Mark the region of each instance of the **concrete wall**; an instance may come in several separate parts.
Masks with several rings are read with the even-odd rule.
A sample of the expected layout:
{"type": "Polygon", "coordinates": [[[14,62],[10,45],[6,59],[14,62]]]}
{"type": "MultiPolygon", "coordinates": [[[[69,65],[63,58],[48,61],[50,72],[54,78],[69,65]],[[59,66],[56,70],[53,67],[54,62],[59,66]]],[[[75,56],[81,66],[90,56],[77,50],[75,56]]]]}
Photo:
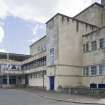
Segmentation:
{"type": "Polygon", "coordinates": [[[73,77],[69,76],[56,76],[55,79],[55,90],[58,90],[60,88],[58,87],[66,88],[70,88],[80,86],[80,85],[79,76],[77,80],[76,76],[71,76],[73,77]]]}
{"type": "Polygon", "coordinates": [[[57,64],[57,58],[58,48],[57,50],[58,42],[58,16],[54,17],[51,21],[46,24],[47,29],[46,27],[46,29],[48,41],[47,46],[47,66],[52,65],[51,60],[50,51],[53,47],[54,49],[54,64],[57,64]]]}
{"type": "Polygon", "coordinates": [[[105,84],[105,76],[100,76],[96,75],[98,76],[93,76],[85,77],[81,77],[82,82],[82,86],[89,87],[90,87],[91,82],[92,83],[99,84],[105,84]]]}
{"type": "Polygon", "coordinates": [[[49,78],[50,76],[54,76],[55,78],[55,83],[54,84],[55,88],[54,86],[55,91],[57,91],[59,87],[66,88],[67,87],[71,87],[80,86],[81,82],[80,84],[81,81],[80,80],[81,78],[80,77],[82,74],[80,66],[79,69],[75,69],[79,67],[74,67],[62,66],[58,65],[60,66],[52,66],[47,68],[47,82],[45,83],[47,83],[46,87],[47,85],[47,90],[51,89],[50,88],[50,83],[49,78]]]}
{"type": "Polygon", "coordinates": [[[29,78],[29,86],[36,87],[44,87],[42,86],[47,87],[47,77],[45,75],[44,79],[42,78],[29,78]]]}
{"type": "Polygon", "coordinates": [[[46,51],[46,49],[47,37],[45,36],[43,37],[34,43],[30,46],[30,54],[33,55],[46,51]]]}
{"type": "Polygon", "coordinates": [[[100,4],[96,5],[98,4],[94,4],[88,8],[73,18],[75,18],[86,22],[100,27],[104,25],[103,22],[103,18],[105,21],[105,16],[103,14],[103,8],[100,4]]]}
{"type": "Polygon", "coordinates": [[[58,64],[61,64],[81,66],[82,64],[82,35],[86,33],[90,32],[96,29],[97,28],[95,28],[88,24],[80,22],[81,21],[70,19],[70,17],[68,21],[67,19],[69,18],[65,16],[59,16],[59,36],[58,34],[59,38],[59,50],[58,54],[59,52],[58,56],[59,54],[58,60],[58,64]]]}
{"type": "MultiPolygon", "coordinates": [[[[103,28],[93,33],[91,33],[83,37],[83,44],[87,42],[89,43],[90,51],[85,53],[83,53],[83,66],[89,66],[94,65],[105,64],[105,49],[103,48],[102,50],[99,46],[99,39],[104,38],[105,40],[105,28],[103,28]],[[93,51],[91,51],[91,42],[96,40],[97,42],[97,48],[98,46],[97,50],[93,51]]],[[[96,73],[98,74],[94,76],[88,75],[90,76],[83,76],[82,79],[82,84],[85,86],[89,87],[91,83],[96,83],[97,84],[101,83],[105,83],[105,77],[103,75],[105,74],[101,75],[98,73],[96,73]]],[[[99,72],[99,66],[97,69],[97,72],[99,72]]]]}
{"type": "Polygon", "coordinates": [[[105,6],[103,9],[103,26],[105,26],[105,6]]]}
{"type": "Polygon", "coordinates": [[[42,75],[38,74],[36,78],[35,73],[37,74],[38,73],[44,70],[45,71],[46,69],[46,73],[47,73],[47,67],[45,66],[41,67],[39,67],[28,70],[27,69],[24,73],[28,75],[29,85],[30,86],[31,86],[35,87],[33,86],[38,87],[43,87],[44,84],[44,87],[48,88],[47,87],[48,83],[47,82],[47,74],[46,74],[44,74],[44,78],[42,75]]]}
{"type": "Polygon", "coordinates": [[[63,84],[62,85],[66,87],[67,86],[71,87],[73,86],[77,86],[81,85],[81,81],[79,77],[80,75],[81,77],[82,71],[82,67],[81,69],[82,63],[82,35],[86,33],[90,32],[96,29],[96,28],[90,25],[77,20],[73,20],[72,18],[67,19],[69,18],[65,16],[59,16],[59,33],[58,37],[59,41],[59,46],[58,50],[59,48],[58,57],[58,64],[61,65],[59,64],[63,65],[59,67],[56,71],[56,75],[57,75],[61,76],[58,78],[57,76],[57,81],[58,81],[63,84]],[[70,80],[72,79],[73,81],[70,80]],[[63,80],[65,81],[62,81],[63,80]]]}
{"type": "Polygon", "coordinates": [[[58,89],[59,87],[60,86],[64,88],[69,87],[81,86],[79,85],[81,84],[80,81],[81,71],[81,67],[77,67],[69,66],[59,65],[58,67],[57,65],[56,73],[55,82],[56,80],[55,85],[55,89],[58,89]]]}
{"type": "Polygon", "coordinates": [[[92,31],[96,29],[97,28],[93,26],[77,20],[70,18],[66,16],[64,16],[60,14],[58,14],[50,20],[47,24],[47,33],[48,39],[47,56],[47,66],[49,66],[48,72],[49,70],[48,76],[50,76],[54,75],[55,77],[55,89],[57,89],[59,85],[62,85],[64,87],[68,86],[70,87],[74,86],[78,86],[79,81],[80,82],[78,77],[77,76],[81,75],[82,71],[83,70],[79,67],[82,65],[82,34],[84,34],[92,31]],[[50,61],[51,60],[50,55],[50,49],[53,48],[54,48],[54,65],[56,65],[56,68],[53,67],[55,66],[51,66],[50,61]],[[71,79],[75,80],[72,83],[71,79]],[[63,66],[58,66],[61,65],[63,66]]]}
{"type": "Polygon", "coordinates": [[[0,59],[0,64],[12,64],[17,65],[21,65],[21,62],[20,61],[10,60],[4,59],[0,59]]]}
{"type": "Polygon", "coordinates": [[[98,64],[105,63],[105,49],[103,49],[99,48],[99,39],[104,38],[105,38],[105,28],[102,28],[102,29],[88,35],[84,37],[83,38],[83,43],[84,45],[87,41],[89,44],[90,51],[85,53],[83,53],[83,66],[95,64],[98,64]],[[91,42],[96,40],[97,42],[97,48],[98,46],[97,50],[93,51],[91,51],[91,42]]]}

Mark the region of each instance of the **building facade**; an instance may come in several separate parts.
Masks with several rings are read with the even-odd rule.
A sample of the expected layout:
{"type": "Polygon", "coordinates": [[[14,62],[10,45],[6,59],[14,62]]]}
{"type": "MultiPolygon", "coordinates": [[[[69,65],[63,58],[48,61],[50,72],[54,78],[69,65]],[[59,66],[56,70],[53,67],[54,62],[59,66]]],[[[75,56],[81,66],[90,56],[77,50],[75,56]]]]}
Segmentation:
{"type": "Polygon", "coordinates": [[[66,16],[62,14],[59,13],[54,16],[49,20],[46,23],[46,36],[42,37],[42,38],[31,45],[30,46],[30,55],[23,55],[3,53],[0,54],[0,71],[1,75],[0,76],[1,86],[19,86],[23,85],[35,87],[39,87],[44,88],[48,90],[54,90],[56,91],[62,88],[85,87],[90,88],[105,88],[105,0],[101,0],[101,4],[95,3],[90,6],[75,16],[73,17],[66,16]]]}

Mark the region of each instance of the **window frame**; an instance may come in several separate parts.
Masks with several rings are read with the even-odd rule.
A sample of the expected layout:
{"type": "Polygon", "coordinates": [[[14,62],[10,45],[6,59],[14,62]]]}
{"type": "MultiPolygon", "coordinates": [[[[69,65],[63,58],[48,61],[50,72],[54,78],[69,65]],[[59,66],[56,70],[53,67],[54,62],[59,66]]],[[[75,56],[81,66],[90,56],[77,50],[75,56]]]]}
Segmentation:
{"type": "Polygon", "coordinates": [[[97,41],[95,40],[96,41],[92,41],[91,44],[91,51],[96,51],[97,49],[97,41]]]}
{"type": "Polygon", "coordinates": [[[91,71],[90,69],[91,73],[91,76],[93,76],[97,75],[97,65],[91,65],[91,71]]]}
{"type": "Polygon", "coordinates": [[[56,49],[52,48],[50,50],[50,65],[54,65],[55,61],[55,50],[56,49]]]}
{"type": "Polygon", "coordinates": [[[104,46],[105,42],[105,39],[104,38],[100,38],[99,41],[99,48],[103,49],[105,45],[104,46]]]}
{"type": "Polygon", "coordinates": [[[83,69],[83,76],[89,76],[89,66],[85,66],[83,69]]]}
{"type": "Polygon", "coordinates": [[[99,75],[105,75],[105,64],[100,64],[99,67],[99,75]],[[100,71],[101,69],[101,73],[100,71]]]}

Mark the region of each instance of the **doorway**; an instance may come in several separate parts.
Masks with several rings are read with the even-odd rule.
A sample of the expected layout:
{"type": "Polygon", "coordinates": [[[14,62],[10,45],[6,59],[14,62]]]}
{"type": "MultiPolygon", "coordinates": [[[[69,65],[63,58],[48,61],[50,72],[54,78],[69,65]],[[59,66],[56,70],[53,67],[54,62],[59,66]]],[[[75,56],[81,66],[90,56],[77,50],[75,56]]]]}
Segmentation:
{"type": "Polygon", "coordinates": [[[54,85],[55,77],[54,76],[50,76],[49,79],[50,84],[49,82],[50,86],[50,90],[54,91],[52,90],[54,90],[54,85]]]}

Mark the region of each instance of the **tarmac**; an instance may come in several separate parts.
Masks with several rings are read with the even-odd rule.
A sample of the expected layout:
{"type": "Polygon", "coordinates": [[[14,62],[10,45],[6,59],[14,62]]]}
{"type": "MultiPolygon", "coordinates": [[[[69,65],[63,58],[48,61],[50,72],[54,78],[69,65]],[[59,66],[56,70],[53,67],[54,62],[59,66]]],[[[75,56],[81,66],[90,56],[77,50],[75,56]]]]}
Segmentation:
{"type": "Polygon", "coordinates": [[[103,98],[104,99],[100,98],[96,98],[90,97],[79,95],[75,95],[64,93],[49,91],[42,90],[31,88],[26,88],[22,90],[26,91],[31,92],[37,95],[38,96],[45,98],[50,100],[59,101],[70,103],[74,103],[86,105],[86,104],[90,105],[88,104],[93,105],[105,105],[105,99],[103,98]]]}

